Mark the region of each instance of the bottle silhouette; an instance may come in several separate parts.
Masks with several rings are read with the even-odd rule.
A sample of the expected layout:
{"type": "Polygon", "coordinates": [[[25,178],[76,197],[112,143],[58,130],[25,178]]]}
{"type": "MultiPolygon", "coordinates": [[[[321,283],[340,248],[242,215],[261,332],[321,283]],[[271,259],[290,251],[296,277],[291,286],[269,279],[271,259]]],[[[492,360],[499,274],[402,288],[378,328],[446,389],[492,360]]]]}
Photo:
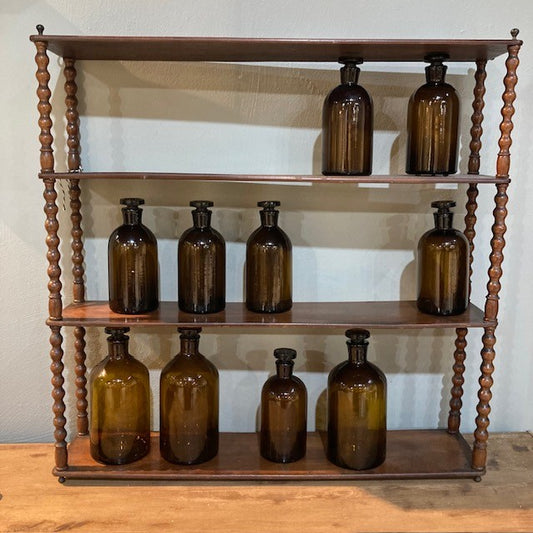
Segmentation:
{"type": "Polygon", "coordinates": [[[339,467],[360,470],[376,467],[384,461],[386,450],[386,378],[382,371],[366,360],[369,332],[363,329],[351,329],[346,331],[349,359],[333,368],[328,377],[328,438],[327,451],[328,459],[339,467]]]}
{"type": "Polygon", "coordinates": [[[346,59],[339,61],[345,65],[341,68],[341,84],[331,91],[325,100],[323,107],[323,119],[322,134],[323,151],[322,173],[326,175],[370,175],[372,171],[373,117],[373,106],[371,98],[365,89],[358,84],[359,69],[356,64],[362,63],[362,59],[346,59]]]}
{"type": "Polygon", "coordinates": [[[123,198],[119,202],[127,207],[122,208],[123,224],[116,229],[109,238],[108,249],[109,305],[113,312],[127,314],[140,314],[154,310],[158,307],[158,265],[157,242],[155,236],[147,227],[142,224],[142,210],[139,205],[144,204],[144,200],[139,198],[123,198]]]}
{"type": "Polygon", "coordinates": [[[180,351],[173,360],[166,365],[161,374],[160,383],[160,451],[163,458],[170,462],[180,464],[198,464],[209,460],[217,454],[219,434],[218,428],[219,404],[219,391],[218,372],[215,366],[198,351],[200,329],[177,328],[180,334],[180,351]]]}
{"type": "Polygon", "coordinates": [[[307,392],[304,383],[297,377],[292,374],[296,351],[288,348],[279,348],[273,351],[276,359],[276,375],[269,378],[263,386],[261,396],[261,413],[260,452],[263,457],[273,462],[286,463],[297,461],[306,455],[306,444],[307,392]]]}
{"type": "Polygon", "coordinates": [[[278,217],[279,213],[275,208],[281,204],[277,201],[260,201],[257,205],[263,208],[260,212],[261,226],[252,233],[247,241],[246,252],[246,278],[245,282],[246,298],[246,305],[249,310],[261,313],[275,313],[289,310],[292,306],[292,245],[287,235],[278,225],[278,217]]]}
{"type": "Polygon", "coordinates": [[[191,201],[189,205],[196,208],[192,213],[194,225],[183,233],[179,240],[178,249],[178,303],[181,310],[192,313],[212,313],[223,310],[225,306],[225,242],[221,234],[210,226],[211,212],[208,208],[214,205],[212,201],[191,201]]]}
{"type": "Polygon", "coordinates": [[[465,236],[459,231],[453,228],[453,213],[449,210],[456,205],[454,201],[435,201],[430,205],[438,210],[434,214],[435,228],[425,233],[419,240],[417,254],[417,305],[420,311],[435,315],[452,315],[459,314],[465,311],[469,302],[469,244],[465,236]]]}
{"type": "Polygon", "coordinates": [[[150,448],[150,398],[149,375],[146,367],[128,353],[128,328],[106,328],[105,332],[110,335],[107,340],[108,344],[108,355],[91,370],[89,379],[90,399],[90,453],[95,460],[103,463],[119,465],[133,462],[146,455],[150,448]]]}
{"type": "Polygon", "coordinates": [[[456,90],[444,80],[447,67],[442,63],[448,56],[440,54],[433,54],[424,59],[431,64],[425,68],[427,81],[411,96],[408,107],[407,140],[407,157],[406,172],[410,174],[449,175],[457,172],[458,144],[459,101],[456,90]]]}

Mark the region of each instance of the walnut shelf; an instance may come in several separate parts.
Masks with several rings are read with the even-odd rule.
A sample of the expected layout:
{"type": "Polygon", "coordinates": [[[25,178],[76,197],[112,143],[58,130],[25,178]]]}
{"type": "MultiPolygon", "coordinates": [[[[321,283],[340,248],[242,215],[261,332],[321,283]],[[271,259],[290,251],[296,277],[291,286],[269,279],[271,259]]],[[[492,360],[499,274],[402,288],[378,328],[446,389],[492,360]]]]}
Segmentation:
{"type": "Polygon", "coordinates": [[[111,311],[107,301],[89,301],[82,303],[69,305],[64,310],[62,320],[48,320],[48,325],[99,327],[126,325],[131,327],[154,326],[209,327],[361,327],[381,329],[386,328],[400,328],[404,329],[433,328],[481,327],[495,325],[495,321],[484,321],[482,310],[471,303],[464,314],[444,317],[424,314],[419,312],[414,301],[352,302],[296,302],[290,311],[273,314],[261,314],[248,311],[243,303],[227,303],[225,311],[202,315],[187,313],[179,311],[177,302],[161,302],[158,310],[142,315],[120,315],[111,311]]]}
{"type": "Polygon", "coordinates": [[[327,460],[321,435],[317,432],[308,434],[306,457],[296,462],[282,465],[271,462],[260,457],[257,433],[220,433],[219,455],[206,463],[190,466],[174,465],[161,458],[159,451],[159,438],[157,432],[152,435],[151,450],[146,457],[134,463],[118,466],[102,465],[93,460],[89,454],[89,437],[77,437],[69,446],[69,455],[72,465],[67,470],[55,471],[56,475],[69,479],[103,479],[148,480],[152,479],[206,481],[226,480],[235,481],[263,480],[267,481],[318,480],[328,481],[335,480],[389,479],[400,478],[477,478],[481,473],[470,467],[471,449],[461,435],[451,435],[443,430],[404,430],[387,432],[387,458],[383,464],[372,470],[356,471],[339,468],[327,460]]]}

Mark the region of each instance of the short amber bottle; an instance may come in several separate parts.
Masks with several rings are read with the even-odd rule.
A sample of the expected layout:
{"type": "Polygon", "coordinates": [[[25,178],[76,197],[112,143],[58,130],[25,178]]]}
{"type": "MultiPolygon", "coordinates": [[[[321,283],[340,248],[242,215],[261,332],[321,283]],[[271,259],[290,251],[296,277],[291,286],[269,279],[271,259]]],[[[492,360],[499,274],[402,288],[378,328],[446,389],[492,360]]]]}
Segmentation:
{"type": "Polygon", "coordinates": [[[454,201],[435,201],[430,205],[438,210],[434,214],[435,228],[425,233],[419,240],[417,254],[417,305],[420,311],[435,315],[452,315],[459,314],[465,311],[469,302],[469,244],[465,236],[459,231],[453,228],[453,213],[449,210],[456,205],[454,201]]]}
{"type": "Polygon", "coordinates": [[[89,379],[90,401],[90,453],[95,460],[107,464],[119,465],[133,462],[146,455],[150,448],[150,398],[149,375],[147,368],[128,353],[128,328],[106,328],[109,355],[91,370],[89,379]]]}
{"type": "Polygon", "coordinates": [[[454,88],[444,81],[447,68],[443,63],[447,56],[436,54],[425,57],[430,64],[426,69],[426,83],[422,86],[411,96],[408,107],[407,140],[407,157],[406,170],[407,174],[445,175],[457,173],[458,146],[459,98],[454,88]]]}
{"type": "Polygon", "coordinates": [[[218,428],[219,408],[219,381],[217,368],[198,351],[200,329],[177,328],[180,334],[180,352],[163,369],[160,380],[160,451],[163,458],[170,462],[178,464],[198,464],[213,458],[218,452],[219,432],[218,428]]]}
{"type": "Polygon", "coordinates": [[[329,460],[338,466],[350,469],[361,470],[376,467],[385,460],[386,448],[386,378],[382,371],[375,365],[367,361],[367,352],[369,331],[355,328],[346,331],[349,359],[333,368],[328,377],[328,438],[327,453],[329,460]]]}
{"type": "Polygon", "coordinates": [[[192,313],[213,313],[223,310],[225,306],[225,242],[221,234],[211,227],[211,211],[207,208],[213,206],[213,201],[191,201],[190,205],[195,208],[192,213],[193,221],[193,226],[185,231],[179,239],[178,248],[178,303],[181,310],[192,313]]]}
{"type": "Polygon", "coordinates": [[[246,277],[245,281],[246,305],[249,310],[261,313],[275,313],[289,310],[292,306],[292,245],[287,235],[278,225],[278,212],[275,208],[280,205],[280,201],[260,201],[257,205],[263,208],[260,212],[261,226],[252,233],[247,241],[246,252],[246,277]]]}
{"type": "Polygon", "coordinates": [[[345,65],[341,68],[341,84],[331,91],[325,100],[323,107],[322,146],[322,174],[327,175],[370,175],[372,171],[373,121],[373,106],[371,98],[365,89],[358,84],[358,78],[360,70],[356,65],[363,62],[359,59],[348,59],[339,61],[345,65]]]}
{"type": "Polygon", "coordinates": [[[119,202],[127,207],[122,208],[123,224],[116,229],[109,238],[108,249],[109,304],[112,311],[125,314],[139,314],[151,311],[158,307],[158,261],[157,242],[154,235],[142,222],[142,210],[138,207],[145,202],[141,198],[123,198],[119,202]]]}
{"type": "Polygon", "coordinates": [[[306,452],[307,424],[307,392],[304,383],[297,377],[292,375],[296,351],[288,348],[279,348],[273,351],[276,359],[276,374],[268,379],[262,388],[261,405],[260,453],[265,458],[273,462],[284,463],[294,462],[304,457],[306,452]]]}

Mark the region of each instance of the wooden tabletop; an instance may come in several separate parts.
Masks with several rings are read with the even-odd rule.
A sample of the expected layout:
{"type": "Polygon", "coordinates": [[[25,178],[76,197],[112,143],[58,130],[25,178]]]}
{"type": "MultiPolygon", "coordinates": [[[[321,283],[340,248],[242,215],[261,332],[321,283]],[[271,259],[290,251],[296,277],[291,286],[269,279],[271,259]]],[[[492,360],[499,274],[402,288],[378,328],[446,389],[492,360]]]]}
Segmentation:
{"type": "Polygon", "coordinates": [[[186,482],[177,483],[159,482],[130,483],[124,482],[84,482],[68,481],[62,486],[50,473],[53,461],[52,444],[0,444],[0,532],[29,531],[146,532],[150,531],[209,532],[307,532],[428,532],[496,532],[533,532],[533,435],[526,433],[492,434],[489,440],[488,472],[480,483],[469,480],[345,482],[263,483],[231,482],[204,483],[186,482]]]}

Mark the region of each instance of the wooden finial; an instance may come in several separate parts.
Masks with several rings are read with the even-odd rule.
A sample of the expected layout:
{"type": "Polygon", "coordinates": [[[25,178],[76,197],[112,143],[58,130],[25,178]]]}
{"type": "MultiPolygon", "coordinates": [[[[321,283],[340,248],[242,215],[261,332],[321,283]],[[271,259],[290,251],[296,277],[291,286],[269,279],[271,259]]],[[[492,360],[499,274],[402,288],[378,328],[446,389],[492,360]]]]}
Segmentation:
{"type": "Polygon", "coordinates": [[[516,39],[519,33],[519,29],[515,28],[510,31],[512,32],[510,32],[513,39],[516,39]]]}
{"type": "Polygon", "coordinates": [[[36,27],[37,30],[39,35],[43,35],[45,27],[41,24],[38,24],[36,27]]]}

